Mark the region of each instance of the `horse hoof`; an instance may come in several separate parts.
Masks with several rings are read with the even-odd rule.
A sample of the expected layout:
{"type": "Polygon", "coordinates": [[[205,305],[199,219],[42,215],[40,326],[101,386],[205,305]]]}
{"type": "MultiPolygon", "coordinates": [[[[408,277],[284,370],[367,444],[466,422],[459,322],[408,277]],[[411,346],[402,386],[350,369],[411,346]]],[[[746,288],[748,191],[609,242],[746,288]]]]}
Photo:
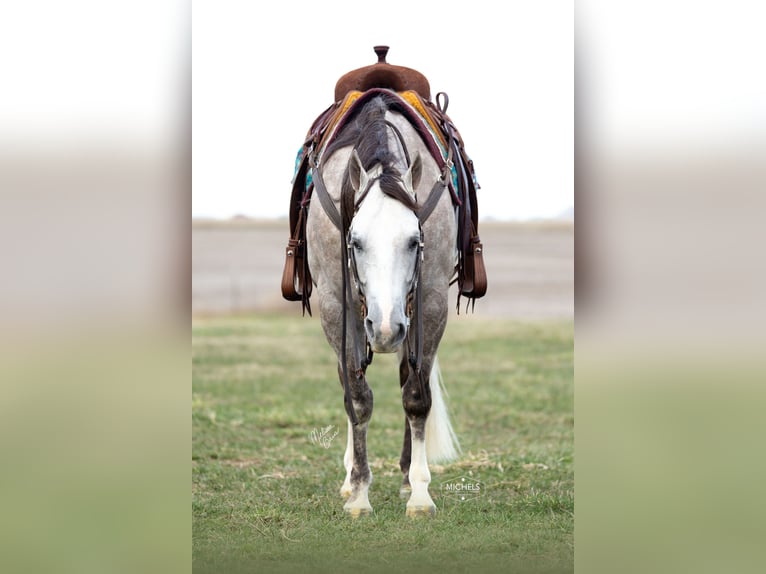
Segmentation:
{"type": "Polygon", "coordinates": [[[436,512],[435,506],[408,506],[406,509],[406,515],[411,518],[426,517],[431,517],[435,516],[436,512]]]}
{"type": "Polygon", "coordinates": [[[411,486],[408,485],[404,486],[404,484],[400,489],[399,494],[401,499],[409,499],[410,496],[412,491],[411,486]]]}
{"type": "Polygon", "coordinates": [[[356,507],[344,509],[349,516],[354,519],[361,517],[370,516],[372,513],[372,508],[359,508],[356,507]]]}
{"type": "Polygon", "coordinates": [[[352,493],[352,489],[347,489],[341,488],[340,490],[340,494],[343,499],[346,500],[350,497],[352,493]]]}

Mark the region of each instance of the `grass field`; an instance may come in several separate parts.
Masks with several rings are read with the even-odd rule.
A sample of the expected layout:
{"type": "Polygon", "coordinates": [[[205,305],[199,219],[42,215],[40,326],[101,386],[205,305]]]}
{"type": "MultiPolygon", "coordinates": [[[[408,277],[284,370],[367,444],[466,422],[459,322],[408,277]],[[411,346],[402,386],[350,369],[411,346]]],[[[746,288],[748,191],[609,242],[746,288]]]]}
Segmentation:
{"type": "Polygon", "coordinates": [[[254,316],[196,319],[193,324],[192,466],[193,564],[196,572],[466,572],[572,572],[574,554],[573,321],[523,323],[463,316],[450,320],[439,354],[453,422],[464,452],[460,460],[444,465],[432,465],[431,493],[438,508],[436,518],[413,520],[405,517],[405,502],[398,495],[401,478],[398,463],[404,426],[395,356],[377,355],[367,374],[376,398],[368,445],[374,480],[369,493],[374,515],[354,521],[345,515],[338,492],[344,476],[342,468],[346,428],[335,358],[316,319],[266,314],[254,316]],[[444,487],[464,477],[481,485],[477,496],[462,501],[444,487]],[[324,445],[311,439],[312,432],[329,427],[324,445]]]}

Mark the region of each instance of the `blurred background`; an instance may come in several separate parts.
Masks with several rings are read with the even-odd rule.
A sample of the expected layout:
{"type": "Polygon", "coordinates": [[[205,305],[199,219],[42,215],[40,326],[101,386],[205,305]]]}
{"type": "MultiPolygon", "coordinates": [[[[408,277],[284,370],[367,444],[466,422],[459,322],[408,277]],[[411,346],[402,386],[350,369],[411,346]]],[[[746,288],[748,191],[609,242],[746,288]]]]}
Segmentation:
{"type": "MultiPolygon", "coordinates": [[[[764,191],[766,187],[766,77],[761,73],[766,15],[760,2],[601,2],[555,3],[535,8],[512,2],[500,13],[490,2],[439,3],[432,38],[411,18],[374,24],[366,10],[353,3],[295,4],[292,14],[252,12],[244,3],[133,2],[119,5],[77,0],[64,4],[40,1],[4,5],[0,12],[0,254],[1,432],[2,570],[7,571],[166,571],[189,569],[189,322],[194,294],[190,286],[197,236],[189,215],[215,230],[215,219],[281,217],[296,151],[311,120],[329,104],[335,80],[348,70],[371,63],[371,45],[389,43],[389,62],[419,69],[450,96],[450,110],[477,165],[486,226],[556,219],[559,230],[578,206],[574,243],[576,310],[577,569],[586,572],[756,571],[762,563],[764,463],[760,454],[764,397],[764,191]],[[334,8],[359,24],[318,38],[315,17],[334,8]],[[284,139],[264,138],[260,131],[278,114],[284,139]],[[265,196],[282,198],[266,213],[255,210],[265,196]],[[503,134],[493,145],[483,145],[484,133],[503,134]],[[251,43],[254,36],[273,37],[267,47],[251,43]]],[[[243,294],[255,288],[245,274],[231,280],[232,261],[219,261],[228,295],[205,305],[205,312],[227,312],[253,303],[243,294]]],[[[561,257],[556,312],[566,313],[567,262],[561,257]]],[[[521,286],[523,269],[489,270],[490,288],[506,272],[521,286]]],[[[535,307],[511,303],[510,314],[535,307]]]]}
{"type": "Polygon", "coordinates": [[[0,283],[0,455],[4,461],[0,481],[0,569],[4,572],[168,572],[190,569],[189,472],[189,229],[191,166],[191,84],[190,5],[181,1],[106,3],[82,0],[64,3],[34,0],[28,3],[4,3],[0,10],[0,257],[2,268],[0,283]]]}
{"type": "Polygon", "coordinates": [[[757,71],[766,43],[759,24],[765,20],[764,4],[754,2],[598,2],[586,0],[577,4],[576,25],[576,256],[576,401],[577,567],[583,571],[668,572],[757,572],[762,562],[764,463],[754,454],[764,433],[761,412],[764,405],[766,260],[763,256],[766,168],[766,78],[757,71]]]}

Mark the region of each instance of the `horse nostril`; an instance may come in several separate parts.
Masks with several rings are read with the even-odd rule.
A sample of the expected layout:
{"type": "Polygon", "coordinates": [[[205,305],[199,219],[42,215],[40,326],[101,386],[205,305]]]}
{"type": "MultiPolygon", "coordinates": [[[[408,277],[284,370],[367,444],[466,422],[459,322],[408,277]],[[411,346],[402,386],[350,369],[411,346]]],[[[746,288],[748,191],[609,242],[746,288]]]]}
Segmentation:
{"type": "Polygon", "coordinates": [[[398,324],[397,335],[397,340],[402,340],[405,338],[406,334],[406,326],[403,322],[398,324]]]}
{"type": "Polygon", "coordinates": [[[365,328],[369,336],[372,336],[374,332],[374,328],[372,320],[369,317],[365,319],[365,328]]]}

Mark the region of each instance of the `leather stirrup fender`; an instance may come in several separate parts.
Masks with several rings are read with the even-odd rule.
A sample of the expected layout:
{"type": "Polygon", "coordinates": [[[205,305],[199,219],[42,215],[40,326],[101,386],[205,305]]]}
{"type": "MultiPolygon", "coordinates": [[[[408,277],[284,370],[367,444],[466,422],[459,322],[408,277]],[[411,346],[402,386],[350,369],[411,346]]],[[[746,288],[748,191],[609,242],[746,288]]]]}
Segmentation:
{"type": "Polygon", "coordinates": [[[310,299],[313,286],[305,250],[305,224],[304,209],[300,209],[296,226],[285,250],[285,260],[281,284],[282,297],[289,301],[302,301],[303,313],[307,311],[311,316],[310,299]]]}
{"type": "Polygon", "coordinates": [[[483,245],[478,235],[474,235],[471,240],[471,249],[467,256],[466,267],[466,271],[470,273],[470,279],[472,283],[470,287],[470,291],[464,290],[463,294],[473,298],[480,298],[486,294],[487,286],[487,277],[483,257],[483,245]]]}
{"type": "Polygon", "coordinates": [[[302,299],[301,287],[298,283],[298,257],[297,253],[299,246],[299,240],[289,238],[287,246],[285,250],[285,263],[282,276],[281,287],[282,294],[285,299],[291,301],[298,301],[302,299]]]}

